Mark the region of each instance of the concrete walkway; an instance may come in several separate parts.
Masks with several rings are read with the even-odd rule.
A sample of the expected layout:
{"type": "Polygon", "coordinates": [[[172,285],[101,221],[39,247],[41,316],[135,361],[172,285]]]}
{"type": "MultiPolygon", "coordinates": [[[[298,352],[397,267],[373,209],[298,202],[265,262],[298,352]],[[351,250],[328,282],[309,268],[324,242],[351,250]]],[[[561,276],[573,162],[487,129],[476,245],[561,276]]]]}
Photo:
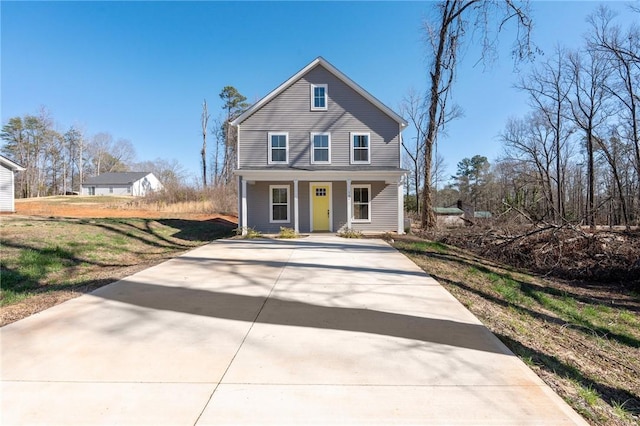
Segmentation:
{"type": "Polygon", "coordinates": [[[331,236],[315,236],[297,240],[221,240],[0,329],[2,351],[1,424],[207,425],[212,424],[529,424],[542,425],[587,424],[505,347],[470,312],[403,255],[380,240],[346,240],[331,236]]]}

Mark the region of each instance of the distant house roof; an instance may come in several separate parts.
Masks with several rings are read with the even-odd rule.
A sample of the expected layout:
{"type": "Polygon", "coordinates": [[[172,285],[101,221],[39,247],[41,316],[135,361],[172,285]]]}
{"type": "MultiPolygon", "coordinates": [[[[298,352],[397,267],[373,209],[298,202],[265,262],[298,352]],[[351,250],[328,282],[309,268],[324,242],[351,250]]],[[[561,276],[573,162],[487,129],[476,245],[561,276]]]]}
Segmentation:
{"type": "Polygon", "coordinates": [[[458,208],[454,207],[434,207],[433,210],[436,215],[460,215],[464,214],[464,211],[458,208]]]}
{"type": "Polygon", "coordinates": [[[307,73],[318,65],[322,66],[344,83],[362,96],[398,123],[404,128],[408,125],[407,121],[388,107],[344,74],[323,58],[318,57],[290,78],[253,105],[247,110],[231,122],[232,125],[239,125],[263,106],[277,96],[307,73]]]}
{"type": "Polygon", "coordinates": [[[492,217],[492,213],[488,211],[475,211],[474,214],[474,218],[490,218],[492,217]]]}
{"type": "Polygon", "coordinates": [[[82,185],[107,185],[111,184],[116,185],[125,185],[130,184],[143,178],[152,173],[148,172],[123,172],[119,173],[104,173],[100,175],[94,177],[86,178],[82,185]]]}
{"type": "Polygon", "coordinates": [[[25,168],[5,157],[1,155],[0,156],[0,164],[4,165],[7,168],[13,171],[21,171],[25,170],[25,168]]]}

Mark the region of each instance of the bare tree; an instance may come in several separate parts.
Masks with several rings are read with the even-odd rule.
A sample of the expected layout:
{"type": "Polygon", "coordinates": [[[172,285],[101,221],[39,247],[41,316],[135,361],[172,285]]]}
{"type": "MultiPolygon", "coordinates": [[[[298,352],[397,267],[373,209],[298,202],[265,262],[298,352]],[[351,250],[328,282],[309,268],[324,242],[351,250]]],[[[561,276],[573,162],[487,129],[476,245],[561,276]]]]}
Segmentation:
{"type": "Polygon", "coordinates": [[[226,113],[226,120],[222,127],[225,143],[225,148],[223,165],[221,173],[222,180],[226,183],[230,182],[232,177],[232,173],[236,163],[237,155],[237,133],[235,127],[231,126],[231,121],[237,117],[249,107],[245,97],[233,86],[225,86],[220,93],[219,96],[223,103],[222,108],[226,113]]]}
{"type": "Polygon", "coordinates": [[[120,138],[114,142],[113,137],[109,132],[101,132],[94,135],[87,147],[87,153],[89,156],[94,176],[104,173],[111,172],[123,172],[128,171],[136,156],[135,150],[130,140],[120,138]]]}
{"type": "Polygon", "coordinates": [[[207,170],[206,151],[207,147],[206,145],[206,141],[208,130],[208,121],[210,117],[208,111],[206,99],[203,102],[203,107],[201,117],[202,140],[203,140],[201,151],[202,172],[203,186],[206,187],[207,185],[207,170]]]}
{"type": "Polygon", "coordinates": [[[507,162],[511,167],[510,173],[514,181],[518,181],[518,191],[508,198],[519,207],[528,211],[530,217],[543,221],[549,212],[553,212],[553,207],[555,203],[552,172],[555,161],[554,133],[547,119],[541,112],[537,111],[522,119],[510,119],[501,137],[505,151],[505,157],[500,163],[507,162]]]}
{"type": "Polygon", "coordinates": [[[416,89],[410,88],[399,107],[402,114],[412,125],[416,133],[416,137],[410,141],[403,138],[402,145],[406,154],[411,174],[411,180],[413,184],[416,197],[417,212],[420,213],[421,205],[420,190],[422,186],[421,171],[423,167],[424,155],[424,143],[425,139],[424,130],[424,125],[426,113],[424,106],[424,98],[416,89]]]}
{"type": "Polygon", "coordinates": [[[433,148],[448,118],[447,104],[451,97],[451,90],[461,45],[466,31],[472,27],[475,34],[481,34],[482,57],[488,61],[495,56],[497,35],[507,22],[515,20],[518,31],[513,53],[517,60],[528,58],[532,55],[530,39],[531,22],[527,9],[529,4],[525,3],[521,7],[511,0],[445,0],[437,3],[437,13],[432,20],[425,23],[425,29],[433,55],[432,61],[429,68],[430,86],[427,97],[427,113],[424,140],[424,160],[421,222],[424,228],[434,228],[436,224],[432,208],[433,204],[431,182],[433,148]],[[490,17],[497,12],[502,18],[494,22],[490,17]],[[493,24],[497,28],[492,31],[493,24]]]}
{"type": "Polygon", "coordinates": [[[530,75],[522,79],[516,87],[527,92],[532,106],[546,120],[548,127],[553,133],[553,143],[555,154],[555,171],[554,175],[555,189],[554,220],[558,223],[564,219],[564,182],[563,165],[567,162],[562,153],[568,148],[566,144],[573,131],[565,119],[569,114],[569,98],[573,85],[574,75],[568,71],[566,64],[567,52],[563,49],[557,48],[554,57],[544,62],[534,69],[530,75]]]}
{"type": "Polygon", "coordinates": [[[618,25],[613,24],[614,14],[607,6],[601,6],[594,14],[590,15],[589,20],[595,33],[589,41],[590,47],[604,52],[609,55],[614,68],[618,75],[618,86],[610,86],[611,93],[617,97],[623,107],[627,110],[630,127],[630,138],[633,144],[636,164],[640,175],[640,136],[638,118],[638,105],[640,101],[640,84],[638,72],[640,68],[640,27],[636,24],[632,25],[625,34],[618,25]]]}
{"type": "Polygon", "coordinates": [[[153,173],[159,180],[165,188],[175,188],[185,184],[187,173],[184,167],[176,159],[168,160],[157,158],[152,161],[146,161],[135,164],[135,168],[140,171],[147,171],[153,173]]]}
{"type": "Polygon", "coordinates": [[[587,224],[591,229],[595,229],[595,186],[594,149],[599,140],[598,130],[603,127],[610,116],[607,103],[609,95],[605,88],[607,77],[610,71],[607,62],[604,57],[595,50],[589,49],[581,52],[572,52],[567,56],[571,72],[573,73],[573,97],[570,103],[573,122],[583,133],[587,156],[587,181],[588,185],[586,214],[587,224]]]}
{"type": "Polygon", "coordinates": [[[128,171],[135,160],[136,156],[135,148],[130,140],[122,138],[119,138],[112,146],[109,153],[111,162],[107,168],[107,172],[121,172],[128,171]]]}
{"type": "Polygon", "coordinates": [[[93,176],[101,174],[104,170],[103,164],[106,160],[108,153],[113,142],[113,138],[111,134],[107,132],[101,132],[94,135],[91,141],[87,147],[87,152],[91,159],[93,176]]]}
{"type": "Polygon", "coordinates": [[[213,163],[213,173],[212,173],[214,185],[218,186],[222,181],[221,177],[224,164],[224,160],[223,155],[225,151],[225,134],[224,127],[226,118],[219,117],[215,119],[211,129],[211,133],[214,137],[215,141],[215,149],[211,159],[213,163]]]}
{"type": "MultiPolygon", "coordinates": [[[[640,180],[640,27],[636,22],[625,30],[614,23],[615,13],[605,6],[600,6],[588,19],[593,31],[587,41],[589,49],[603,54],[608,60],[613,71],[609,79],[604,83],[606,88],[615,100],[618,107],[617,140],[628,145],[632,157],[636,180],[640,180]]],[[[640,205],[640,197],[637,193],[631,199],[640,205]]],[[[631,13],[640,14],[640,9],[634,8],[631,13]]],[[[640,211],[635,214],[640,218],[640,211]]]]}
{"type": "Polygon", "coordinates": [[[46,108],[42,107],[37,114],[10,118],[2,128],[1,138],[4,143],[0,150],[26,168],[16,179],[16,195],[23,197],[34,197],[64,193],[75,189],[79,190],[86,170],[94,175],[106,172],[128,171],[136,155],[133,145],[128,139],[119,139],[114,142],[112,135],[106,132],[95,134],[89,143],[85,143],[85,138],[82,132],[73,126],[63,133],[55,130],[53,117],[46,108]]]}
{"type": "Polygon", "coordinates": [[[68,164],[67,168],[69,176],[69,187],[71,191],[74,191],[76,187],[79,193],[83,177],[83,156],[84,140],[82,133],[76,127],[72,126],[63,135],[67,151],[67,160],[68,164]],[[76,174],[77,173],[78,177],[76,180],[76,174]]]}

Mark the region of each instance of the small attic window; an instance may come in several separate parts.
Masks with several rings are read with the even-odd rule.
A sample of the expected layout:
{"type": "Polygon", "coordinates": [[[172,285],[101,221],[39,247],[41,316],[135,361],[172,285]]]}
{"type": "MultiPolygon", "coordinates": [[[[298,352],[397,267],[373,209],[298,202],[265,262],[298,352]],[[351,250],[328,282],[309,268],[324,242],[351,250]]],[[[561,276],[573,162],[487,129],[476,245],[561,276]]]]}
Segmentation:
{"type": "Polygon", "coordinates": [[[328,102],[327,101],[327,84],[321,84],[317,85],[311,84],[311,111],[326,111],[328,102]]]}

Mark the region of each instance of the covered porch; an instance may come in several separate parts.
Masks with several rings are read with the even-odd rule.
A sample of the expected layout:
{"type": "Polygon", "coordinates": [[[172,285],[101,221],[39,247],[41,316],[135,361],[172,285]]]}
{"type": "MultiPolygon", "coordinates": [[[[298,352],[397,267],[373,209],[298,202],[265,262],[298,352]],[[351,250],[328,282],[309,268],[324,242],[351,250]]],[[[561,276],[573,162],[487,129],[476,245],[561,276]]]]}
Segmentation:
{"type": "Polygon", "coordinates": [[[364,232],[404,232],[404,181],[405,173],[403,169],[365,171],[315,170],[302,170],[264,169],[262,170],[236,170],[238,189],[238,226],[245,236],[249,228],[268,233],[278,233],[281,227],[292,228],[298,233],[323,232],[336,232],[343,228],[358,230],[364,232]]]}

